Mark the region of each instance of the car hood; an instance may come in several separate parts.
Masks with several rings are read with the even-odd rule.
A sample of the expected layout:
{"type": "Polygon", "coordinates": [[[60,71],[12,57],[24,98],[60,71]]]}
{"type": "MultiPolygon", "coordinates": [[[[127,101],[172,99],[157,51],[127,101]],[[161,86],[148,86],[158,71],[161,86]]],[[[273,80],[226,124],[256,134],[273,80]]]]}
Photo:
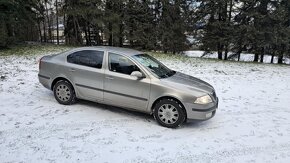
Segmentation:
{"type": "Polygon", "coordinates": [[[214,88],[211,85],[204,81],[194,77],[178,72],[172,76],[167,78],[162,79],[160,80],[168,84],[172,87],[174,87],[177,89],[188,89],[193,91],[204,92],[202,93],[212,94],[210,93],[214,92],[214,88]]]}

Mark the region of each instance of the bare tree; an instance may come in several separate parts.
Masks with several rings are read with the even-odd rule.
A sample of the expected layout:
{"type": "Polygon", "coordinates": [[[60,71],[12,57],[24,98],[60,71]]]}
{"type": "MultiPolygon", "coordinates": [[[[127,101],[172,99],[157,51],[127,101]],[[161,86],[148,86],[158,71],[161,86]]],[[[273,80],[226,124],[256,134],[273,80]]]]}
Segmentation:
{"type": "Polygon", "coordinates": [[[59,18],[58,5],[58,0],[56,0],[55,3],[56,17],[56,24],[57,28],[56,26],[57,30],[57,43],[59,46],[59,18]]]}

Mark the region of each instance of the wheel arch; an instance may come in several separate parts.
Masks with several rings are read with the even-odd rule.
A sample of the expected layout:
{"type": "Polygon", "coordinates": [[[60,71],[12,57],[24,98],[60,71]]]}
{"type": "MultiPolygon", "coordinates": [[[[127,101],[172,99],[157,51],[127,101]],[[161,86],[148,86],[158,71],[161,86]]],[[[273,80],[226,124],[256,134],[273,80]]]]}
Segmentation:
{"type": "Polygon", "coordinates": [[[66,81],[71,84],[74,90],[75,90],[75,89],[71,81],[64,77],[58,77],[54,79],[51,85],[51,89],[52,91],[54,86],[58,81],[62,80],[66,81]]]}
{"type": "Polygon", "coordinates": [[[165,99],[170,99],[174,100],[180,104],[185,114],[186,118],[184,119],[187,119],[187,113],[185,108],[182,102],[178,98],[171,96],[165,95],[167,96],[162,96],[158,98],[152,103],[151,107],[151,111],[152,113],[155,106],[160,100],[165,99]]]}

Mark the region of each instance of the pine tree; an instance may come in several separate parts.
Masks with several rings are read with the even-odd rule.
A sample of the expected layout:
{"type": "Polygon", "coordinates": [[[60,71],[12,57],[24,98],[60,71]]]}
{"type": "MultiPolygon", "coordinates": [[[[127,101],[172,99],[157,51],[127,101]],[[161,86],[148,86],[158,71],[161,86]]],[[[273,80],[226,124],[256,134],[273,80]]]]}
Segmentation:
{"type": "Polygon", "coordinates": [[[181,0],[177,0],[173,2],[170,2],[166,0],[162,0],[162,13],[160,17],[159,34],[160,40],[162,45],[162,49],[166,54],[166,52],[170,52],[174,53],[183,51],[183,50],[187,49],[187,41],[185,33],[186,31],[186,24],[184,15],[182,9],[181,11],[181,7],[184,3],[185,2],[181,0]]]}
{"type": "Polygon", "coordinates": [[[39,37],[37,35],[38,34],[36,24],[37,2],[33,0],[21,1],[23,0],[16,0],[12,1],[8,0],[1,0],[0,3],[0,11],[1,9],[0,18],[0,47],[6,47],[11,44],[20,41],[29,40],[33,40],[39,37]]]}
{"type": "Polygon", "coordinates": [[[196,21],[205,24],[204,28],[202,30],[202,35],[201,39],[202,47],[206,52],[213,51],[218,51],[218,59],[223,59],[223,52],[225,52],[225,59],[227,59],[227,54],[229,50],[233,37],[233,31],[234,31],[232,19],[232,10],[234,3],[232,0],[223,0],[219,1],[207,0],[198,0],[199,4],[196,14],[198,15],[196,21]]]}
{"type": "Polygon", "coordinates": [[[290,2],[287,0],[283,0],[280,2],[276,2],[278,3],[275,11],[272,13],[270,18],[271,18],[273,26],[273,37],[274,51],[276,51],[278,58],[278,63],[281,64],[283,63],[283,59],[287,54],[287,52],[289,57],[290,41],[290,2]]]}
{"type": "Polygon", "coordinates": [[[241,52],[246,50],[251,49],[251,45],[255,42],[254,34],[256,30],[255,29],[251,20],[253,19],[253,14],[254,8],[256,4],[254,1],[246,0],[237,2],[241,5],[240,6],[235,12],[236,12],[236,14],[234,18],[233,32],[232,34],[233,38],[232,45],[233,45],[232,50],[235,54],[230,57],[238,57],[238,62],[240,59],[241,52]]]}
{"type": "Polygon", "coordinates": [[[0,13],[0,49],[4,47],[7,47],[8,43],[8,36],[5,22],[5,18],[3,17],[5,17],[3,13],[0,13]]]}
{"type": "Polygon", "coordinates": [[[237,32],[241,34],[237,35],[236,43],[234,41],[235,47],[238,47],[238,53],[240,53],[242,49],[255,53],[254,62],[259,62],[257,61],[263,62],[264,54],[271,54],[272,56],[271,62],[273,62],[274,55],[278,55],[278,59],[279,63],[282,63],[283,55],[287,50],[287,46],[289,43],[289,35],[286,34],[289,33],[289,26],[287,26],[287,10],[285,6],[288,6],[283,1],[279,2],[277,1],[263,0],[257,1],[241,0],[242,6],[239,12],[235,18],[237,25],[237,32]]]}
{"type": "Polygon", "coordinates": [[[154,47],[156,32],[154,28],[154,19],[153,10],[150,6],[151,2],[146,0],[139,1],[135,1],[129,0],[127,5],[126,7],[124,19],[125,21],[126,37],[129,41],[131,47],[139,47],[145,49],[153,49],[154,47]]]}

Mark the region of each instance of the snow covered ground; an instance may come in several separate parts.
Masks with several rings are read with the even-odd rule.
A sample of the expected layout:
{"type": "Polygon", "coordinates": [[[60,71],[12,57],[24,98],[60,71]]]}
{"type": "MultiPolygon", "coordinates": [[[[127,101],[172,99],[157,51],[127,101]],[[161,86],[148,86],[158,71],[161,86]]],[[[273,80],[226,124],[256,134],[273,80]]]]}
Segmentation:
{"type": "MultiPolygon", "coordinates": [[[[204,51],[198,50],[193,50],[191,51],[185,51],[184,54],[189,57],[195,57],[212,58],[218,58],[218,56],[217,52],[215,52],[204,55],[204,51]]],[[[240,59],[240,61],[248,62],[252,62],[254,59],[254,54],[246,53],[242,53],[240,59]]],[[[271,63],[271,56],[269,55],[264,55],[264,63],[271,63]]],[[[283,62],[283,63],[290,64],[290,60],[289,58],[285,58],[283,62]]],[[[276,63],[278,62],[278,58],[279,57],[275,56],[273,62],[276,63]]],[[[237,57],[235,57],[230,60],[238,61],[237,57]]],[[[229,56],[233,54],[231,53],[229,53],[229,56]]]]}
{"type": "Polygon", "coordinates": [[[35,55],[15,56],[0,56],[0,112],[0,162],[133,162],[174,162],[223,162],[279,162],[286,163],[290,161],[290,67],[274,65],[216,61],[196,58],[168,56],[153,54],[171,68],[200,78],[209,82],[216,88],[220,103],[216,116],[208,121],[187,123],[176,129],[170,129],[159,126],[150,115],[128,111],[119,108],[83,101],[71,106],[64,106],[57,103],[51,91],[39,84],[37,79],[38,69],[37,61],[42,55],[52,53],[46,52],[35,55]]]}

